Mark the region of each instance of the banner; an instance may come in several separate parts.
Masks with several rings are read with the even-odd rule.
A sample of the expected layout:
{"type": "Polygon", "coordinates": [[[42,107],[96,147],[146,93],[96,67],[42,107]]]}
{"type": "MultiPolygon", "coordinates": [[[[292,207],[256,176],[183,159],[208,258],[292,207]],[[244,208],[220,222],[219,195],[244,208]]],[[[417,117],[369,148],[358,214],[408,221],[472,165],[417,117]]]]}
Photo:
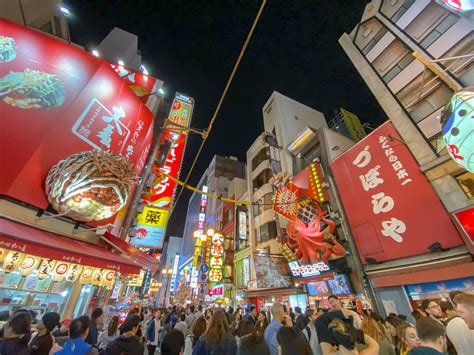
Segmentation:
{"type": "Polygon", "coordinates": [[[367,264],[367,257],[379,262],[428,253],[431,245],[437,241],[444,248],[453,248],[464,243],[432,187],[418,166],[411,153],[390,122],[386,122],[334,161],[331,167],[355,242],[363,262],[367,264]]]}
{"type": "Polygon", "coordinates": [[[162,245],[164,241],[167,222],[170,210],[145,206],[142,213],[139,214],[137,218],[138,222],[136,227],[134,236],[131,240],[131,244],[137,247],[145,247],[154,248],[162,245]]]}

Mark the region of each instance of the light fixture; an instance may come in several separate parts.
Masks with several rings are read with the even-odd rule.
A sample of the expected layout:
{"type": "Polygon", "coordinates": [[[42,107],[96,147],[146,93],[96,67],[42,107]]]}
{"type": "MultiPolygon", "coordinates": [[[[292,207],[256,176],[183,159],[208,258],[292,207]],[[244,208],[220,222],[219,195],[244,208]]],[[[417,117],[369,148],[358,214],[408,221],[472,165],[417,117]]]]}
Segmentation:
{"type": "Polygon", "coordinates": [[[211,228],[207,230],[207,234],[210,238],[211,237],[215,234],[215,230],[211,228]]]}
{"type": "Polygon", "coordinates": [[[93,52],[91,52],[93,56],[98,57],[99,57],[99,52],[95,49],[93,50],[91,51],[93,52]]]}
{"type": "Polygon", "coordinates": [[[72,15],[71,14],[70,10],[66,7],[62,5],[58,7],[60,8],[59,9],[63,15],[68,16],[72,15]]]}
{"type": "Polygon", "coordinates": [[[145,75],[149,75],[149,73],[145,66],[143,65],[140,66],[140,67],[142,71],[143,74],[145,75]]]}
{"type": "Polygon", "coordinates": [[[119,66],[124,66],[125,65],[123,60],[119,59],[117,63],[118,63],[119,66]]]}
{"type": "Polygon", "coordinates": [[[174,269],[169,268],[171,269],[168,269],[168,274],[172,274],[173,270],[174,269]]]}
{"type": "Polygon", "coordinates": [[[163,275],[166,274],[166,269],[163,269],[162,272],[163,275]]]}
{"type": "Polygon", "coordinates": [[[202,231],[200,230],[195,230],[197,231],[194,231],[193,236],[195,239],[196,237],[196,239],[201,237],[202,233],[202,231]]]}
{"type": "Polygon", "coordinates": [[[163,89],[161,88],[159,88],[158,92],[162,95],[166,94],[165,93],[163,89]]]}
{"type": "Polygon", "coordinates": [[[202,242],[205,242],[207,239],[207,235],[206,234],[202,234],[200,237],[202,242]]]}

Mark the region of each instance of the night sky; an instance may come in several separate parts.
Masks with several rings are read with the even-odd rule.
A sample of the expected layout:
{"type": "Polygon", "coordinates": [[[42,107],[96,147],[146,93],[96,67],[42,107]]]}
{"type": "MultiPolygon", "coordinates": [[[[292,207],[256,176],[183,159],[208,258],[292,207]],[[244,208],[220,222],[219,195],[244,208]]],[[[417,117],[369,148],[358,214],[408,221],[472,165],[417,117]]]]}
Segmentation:
{"type": "MultiPolygon", "coordinates": [[[[275,1],[269,0],[218,116],[212,132],[190,179],[191,185],[197,183],[214,155],[235,156],[245,162],[246,151],[263,129],[262,107],[274,90],[322,112],[330,119],[334,108],[343,107],[359,115],[362,121],[376,126],[386,119],[373,96],[337,42],[342,32],[350,32],[360,19],[367,1],[355,0],[319,1],[287,0],[275,1]]],[[[138,35],[142,61],[152,75],[164,81],[168,100],[172,99],[176,90],[196,98],[192,126],[199,128],[207,127],[240,50],[260,5],[260,1],[235,1],[217,0],[213,1],[91,0],[70,0],[65,2],[74,15],[69,21],[72,40],[91,50],[116,26],[138,35]]],[[[181,236],[184,228],[185,215],[190,192],[182,195],[169,224],[168,235],[181,236]]],[[[185,177],[201,140],[194,135],[187,148],[181,178],[185,177]]]]}

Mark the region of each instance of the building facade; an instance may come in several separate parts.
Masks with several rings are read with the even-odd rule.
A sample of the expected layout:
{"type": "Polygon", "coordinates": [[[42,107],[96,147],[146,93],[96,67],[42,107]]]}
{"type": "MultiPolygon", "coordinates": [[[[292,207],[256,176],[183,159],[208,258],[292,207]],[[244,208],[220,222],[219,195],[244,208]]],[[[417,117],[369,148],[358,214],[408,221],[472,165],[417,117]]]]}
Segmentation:
{"type": "MultiPolygon", "coordinates": [[[[474,67],[472,62],[473,24],[461,12],[442,6],[442,2],[423,0],[389,1],[371,1],[367,6],[361,20],[351,32],[343,34],[338,41],[402,138],[402,143],[406,144],[447,211],[455,221],[458,214],[472,209],[473,203],[474,174],[466,171],[451,158],[442,140],[442,123],[440,119],[444,108],[454,93],[474,84],[474,67]]],[[[441,249],[434,254],[428,250],[426,254],[390,261],[375,265],[366,265],[366,271],[375,287],[380,305],[393,302],[400,313],[409,314],[416,301],[425,296],[419,295],[412,298],[404,285],[412,285],[422,282],[453,280],[468,276],[463,270],[472,270],[471,256],[467,247],[463,246],[448,250],[441,249]],[[392,275],[404,273],[398,280],[392,275]],[[434,268],[438,269],[436,274],[428,272],[434,268]]],[[[467,236],[460,223],[458,229],[467,236]]]]}

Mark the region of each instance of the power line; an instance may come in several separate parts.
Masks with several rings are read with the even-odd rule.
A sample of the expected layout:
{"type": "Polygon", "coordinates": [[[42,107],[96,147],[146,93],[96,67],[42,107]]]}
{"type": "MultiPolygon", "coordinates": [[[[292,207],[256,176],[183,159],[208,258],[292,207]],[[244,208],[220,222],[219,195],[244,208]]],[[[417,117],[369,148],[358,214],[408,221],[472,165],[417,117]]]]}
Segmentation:
{"type": "MultiPolygon", "coordinates": [[[[261,5],[252,25],[245,41],[242,47],[238,57],[235,63],[232,71],[227,82],[210,122],[197,153],[194,159],[190,169],[184,181],[186,185],[188,181],[210,133],[219,112],[228,90],[232,82],[239,65],[249,43],[255,29],[259,21],[264,8],[266,4],[266,0],[262,0],[261,5]]],[[[178,194],[170,212],[170,216],[171,216],[179,200],[185,187],[181,185],[181,188],[178,194]]]]}

